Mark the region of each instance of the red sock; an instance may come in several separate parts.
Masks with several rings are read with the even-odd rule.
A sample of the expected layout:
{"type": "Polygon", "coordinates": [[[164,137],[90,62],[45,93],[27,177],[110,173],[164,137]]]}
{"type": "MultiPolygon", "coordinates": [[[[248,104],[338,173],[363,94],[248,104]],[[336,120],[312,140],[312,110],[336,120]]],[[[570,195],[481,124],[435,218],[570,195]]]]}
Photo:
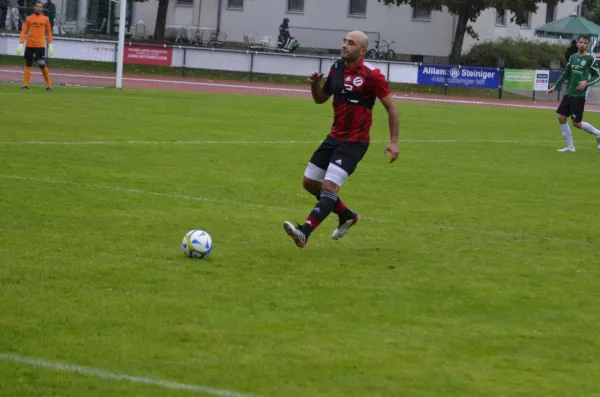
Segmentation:
{"type": "Polygon", "coordinates": [[[304,226],[308,228],[310,232],[314,231],[320,224],[320,221],[317,219],[311,216],[309,216],[306,220],[304,224],[304,226]]]}
{"type": "Polygon", "coordinates": [[[346,205],[345,205],[341,199],[338,199],[337,205],[336,206],[333,211],[335,213],[339,215],[340,214],[344,213],[347,209],[346,205]]]}

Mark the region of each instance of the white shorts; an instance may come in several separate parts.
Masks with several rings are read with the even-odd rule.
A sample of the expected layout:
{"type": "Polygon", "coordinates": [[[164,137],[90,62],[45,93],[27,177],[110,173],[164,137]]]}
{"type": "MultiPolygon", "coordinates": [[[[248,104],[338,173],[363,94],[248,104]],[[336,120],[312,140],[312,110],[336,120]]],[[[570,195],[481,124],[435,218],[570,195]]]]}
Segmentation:
{"type": "Polygon", "coordinates": [[[334,163],[329,163],[327,170],[322,169],[313,164],[309,162],[306,168],[304,175],[306,178],[317,181],[322,182],[326,180],[332,182],[338,186],[342,186],[346,182],[349,177],[348,173],[343,169],[334,163]]]}

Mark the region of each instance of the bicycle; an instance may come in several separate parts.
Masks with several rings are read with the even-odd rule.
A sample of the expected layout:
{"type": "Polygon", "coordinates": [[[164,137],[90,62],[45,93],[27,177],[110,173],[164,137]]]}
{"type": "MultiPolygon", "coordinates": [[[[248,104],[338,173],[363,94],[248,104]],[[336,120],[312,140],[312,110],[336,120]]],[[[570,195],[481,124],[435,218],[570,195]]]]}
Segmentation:
{"type": "Polygon", "coordinates": [[[381,50],[379,45],[380,41],[378,39],[375,43],[375,48],[368,51],[366,56],[368,59],[385,60],[395,60],[396,56],[395,51],[390,48],[391,43],[392,44],[396,42],[394,41],[382,40],[386,43],[381,50]]]}

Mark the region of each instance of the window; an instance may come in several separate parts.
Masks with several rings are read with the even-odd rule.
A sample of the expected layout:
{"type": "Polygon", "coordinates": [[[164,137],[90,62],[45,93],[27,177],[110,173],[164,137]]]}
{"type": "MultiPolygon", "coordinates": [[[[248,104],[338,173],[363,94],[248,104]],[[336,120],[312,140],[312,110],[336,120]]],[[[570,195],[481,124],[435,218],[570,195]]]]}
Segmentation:
{"type": "Polygon", "coordinates": [[[354,16],[365,16],[366,14],[366,0],[350,0],[349,13],[349,15],[354,16]]]}
{"type": "Polygon", "coordinates": [[[412,19],[421,20],[430,20],[431,18],[431,11],[425,9],[421,7],[419,7],[418,2],[413,8],[412,19]]]}
{"type": "Polygon", "coordinates": [[[288,0],[288,12],[293,12],[300,13],[304,12],[304,0],[288,0]]]}
{"type": "Polygon", "coordinates": [[[243,9],[243,0],[228,0],[227,7],[227,8],[234,9],[243,9]]]}
{"type": "Polygon", "coordinates": [[[553,22],[555,18],[556,14],[556,7],[554,3],[547,3],[546,14],[545,22],[548,23],[553,22]]]}
{"type": "Polygon", "coordinates": [[[67,4],[66,19],[68,21],[77,21],[78,19],[78,9],[79,1],[77,0],[67,0],[67,4]]]}
{"type": "Polygon", "coordinates": [[[192,6],[193,4],[193,0],[177,0],[177,5],[187,5],[192,6]]]}
{"type": "Polygon", "coordinates": [[[506,26],[506,14],[505,10],[496,10],[496,20],[495,24],[498,26],[506,26]]]}
{"type": "Polygon", "coordinates": [[[531,26],[531,15],[529,11],[525,12],[523,19],[518,21],[517,24],[522,28],[530,28],[531,26]]]}

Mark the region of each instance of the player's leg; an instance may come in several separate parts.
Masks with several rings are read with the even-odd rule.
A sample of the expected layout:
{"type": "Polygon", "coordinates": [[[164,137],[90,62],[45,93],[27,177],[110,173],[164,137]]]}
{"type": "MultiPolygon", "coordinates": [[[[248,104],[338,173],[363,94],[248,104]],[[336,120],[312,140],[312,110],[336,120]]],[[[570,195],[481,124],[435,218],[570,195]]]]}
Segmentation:
{"type": "Polygon", "coordinates": [[[575,152],[573,141],[570,128],[567,122],[567,119],[571,114],[570,98],[566,95],[562,99],[560,104],[556,111],[559,114],[558,119],[562,135],[566,143],[566,147],[557,151],[561,152],[575,152]]]}
{"type": "MultiPolygon", "coordinates": [[[[319,201],[322,190],[322,185],[326,171],[325,169],[318,168],[311,163],[309,163],[303,178],[303,187],[319,201]]],[[[338,215],[339,218],[345,220],[354,216],[356,214],[346,206],[342,199],[338,197],[338,200],[333,212],[338,215]]]]}
{"type": "MultiPolygon", "coordinates": [[[[337,149],[333,156],[331,164],[335,165],[346,173],[338,177],[338,181],[333,181],[340,186],[355,171],[358,164],[362,159],[368,150],[369,144],[365,142],[347,142],[337,149]]],[[[338,206],[335,211],[344,211],[339,217],[338,227],[332,233],[331,238],[335,240],[342,238],[352,226],[356,224],[360,219],[360,215],[347,208],[341,208],[338,206]]],[[[328,176],[326,175],[326,179],[333,179],[328,176]]],[[[334,167],[331,171],[333,173],[335,169],[334,167]]],[[[340,203],[342,207],[344,203],[340,203]]],[[[330,172],[328,168],[328,175],[330,172]]]]}
{"type": "MultiPolygon", "coordinates": [[[[284,227],[286,231],[294,240],[299,247],[304,247],[311,234],[333,211],[336,207],[338,200],[338,192],[341,185],[335,176],[341,173],[337,168],[330,165],[327,170],[325,179],[322,184],[319,200],[313,208],[302,225],[293,226],[290,222],[285,222],[284,227]],[[332,167],[334,169],[332,174],[332,167]]],[[[342,174],[346,173],[342,169],[342,174]]]]}
{"type": "MultiPolygon", "coordinates": [[[[322,222],[339,206],[339,200],[338,196],[340,188],[354,171],[358,163],[368,148],[368,143],[354,143],[350,144],[342,143],[334,152],[326,172],[321,188],[321,193],[318,202],[310,213],[305,222],[304,225],[300,226],[300,231],[305,235],[307,240],[312,232],[317,229],[322,222]]],[[[351,213],[348,218],[340,218],[340,225],[344,225],[348,222],[348,226],[341,235],[345,234],[348,228],[358,220],[358,214],[351,213]]]]}
{"type": "Polygon", "coordinates": [[[591,123],[583,122],[583,116],[585,105],[586,98],[573,98],[572,108],[572,112],[573,118],[572,120],[573,126],[577,128],[587,132],[592,135],[594,135],[596,139],[597,147],[600,151],[600,130],[596,129],[591,123]]]}
{"type": "MultiPolygon", "coordinates": [[[[305,171],[303,179],[303,185],[304,189],[314,196],[319,202],[321,193],[321,189],[325,174],[334,152],[341,143],[330,137],[327,137],[313,154],[305,171]]],[[[346,218],[353,213],[338,196],[338,202],[334,211],[340,218],[346,218]]]]}
{"type": "MultiPolygon", "coordinates": [[[[326,173],[326,169],[335,148],[335,143],[328,136],[313,153],[305,170],[303,178],[303,187],[310,193],[314,195],[319,195],[321,190],[322,183],[326,173]]],[[[292,222],[285,221],[283,225],[285,231],[294,241],[299,248],[304,247],[307,241],[307,237],[299,224],[295,226],[292,222]]]]}
{"type": "Polygon", "coordinates": [[[46,65],[45,48],[35,48],[35,58],[39,67],[40,67],[43,76],[46,84],[46,91],[52,91],[51,85],[51,81],[48,69],[46,65]]]}
{"type": "MultiPolygon", "coordinates": [[[[336,149],[340,144],[340,142],[328,136],[315,151],[307,164],[302,183],[305,190],[317,198],[317,205],[321,200],[323,184],[329,163],[336,149]]],[[[291,222],[286,221],[283,225],[284,230],[294,241],[298,247],[304,247],[311,232],[305,233],[304,225],[295,225],[291,222]]],[[[338,197],[334,209],[343,214],[347,209],[345,204],[338,197]]]]}
{"type": "Polygon", "coordinates": [[[29,47],[25,48],[24,56],[26,65],[24,71],[24,84],[22,87],[23,90],[28,90],[29,88],[30,81],[31,77],[31,70],[34,60],[34,49],[29,47]]]}
{"type": "MultiPolygon", "coordinates": [[[[341,143],[332,138],[327,137],[313,154],[306,168],[303,179],[303,187],[318,199],[317,206],[321,202],[323,193],[323,186],[329,164],[336,149],[341,143]]],[[[295,226],[289,221],[284,222],[284,229],[294,240],[297,246],[304,247],[312,229],[306,229],[307,222],[312,222],[309,215],[304,224],[295,226]]],[[[346,206],[340,198],[336,196],[336,201],[333,207],[333,212],[337,213],[340,218],[350,216],[347,214],[354,214],[346,206]]],[[[330,210],[327,215],[332,212],[330,210]]]]}

